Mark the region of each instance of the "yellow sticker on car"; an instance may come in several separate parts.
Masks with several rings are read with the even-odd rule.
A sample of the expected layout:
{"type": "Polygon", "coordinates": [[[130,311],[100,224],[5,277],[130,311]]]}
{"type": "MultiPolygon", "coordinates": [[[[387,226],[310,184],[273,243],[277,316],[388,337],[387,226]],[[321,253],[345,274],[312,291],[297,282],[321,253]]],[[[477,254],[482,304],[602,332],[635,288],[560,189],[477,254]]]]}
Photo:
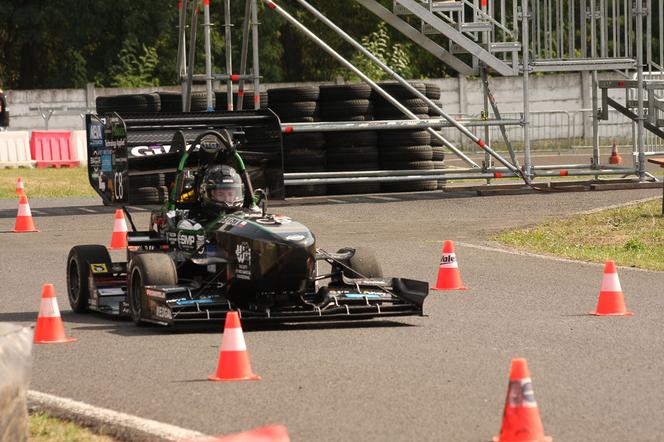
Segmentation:
{"type": "Polygon", "coordinates": [[[98,264],[91,264],[90,266],[92,273],[107,273],[108,271],[107,264],[105,263],[102,263],[98,264]]]}

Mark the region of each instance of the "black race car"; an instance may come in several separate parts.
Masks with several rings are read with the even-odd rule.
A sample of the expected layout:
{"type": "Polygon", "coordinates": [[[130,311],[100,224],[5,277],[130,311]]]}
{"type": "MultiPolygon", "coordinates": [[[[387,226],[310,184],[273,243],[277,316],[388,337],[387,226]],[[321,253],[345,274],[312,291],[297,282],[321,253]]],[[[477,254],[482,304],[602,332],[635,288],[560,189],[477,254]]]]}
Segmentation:
{"type": "Polygon", "coordinates": [[[167,325],[182,321],[223,320],[228,311],[238,311],[244,320],[292,321],[422,315],[424,301],[428,293],[428,283],[402,278],[385,278],[376,259],[369,251],[359,248],[345,248],[332,253],[316,248],[315,237],[307,227],[286,216],[267,213],[267,194],[279,194],[283,189],[283,170],[277,179],[270,171],[270,161],[281,160],[281,133],[271,131],[279,121],[268,111],[237,113],[184,114],[164,116],[88,115],[87,121],[90,182],[107,204],[123,206],[133,229],[129,232],[126,262],[113,262],[103,245],[82,245],[71,248],[67,262],[67,283],[70,305],[75,312],[93,311],[129,317],[136,323],[150,322],[167,325]],[[149,229],[137,231],[126,205],[130,197],[132,177],[165,172],[167,176],[168,200],[159,208],[152,209],[149,229]],[[244,196],[238,209],[213,212],[205,204],[206,177],[212,168],[232,167],[241,178],[244,196]],[[146,127],[163,140],[154,150],[162,153],[145,158],[135,155],[137,143],[146,143],[146,127]],[[275,151],[269,152],[264,145],[252,153],[251,125],[264,127],[254,134],[272,133],[275,151]],[[255,160],[257,176],[265,176],[266,189],[253,191],[250,174],[243,160],[244,153],[255,160]],[[165,130],[171,134],[169,142],[163,142],[165,130]]]}

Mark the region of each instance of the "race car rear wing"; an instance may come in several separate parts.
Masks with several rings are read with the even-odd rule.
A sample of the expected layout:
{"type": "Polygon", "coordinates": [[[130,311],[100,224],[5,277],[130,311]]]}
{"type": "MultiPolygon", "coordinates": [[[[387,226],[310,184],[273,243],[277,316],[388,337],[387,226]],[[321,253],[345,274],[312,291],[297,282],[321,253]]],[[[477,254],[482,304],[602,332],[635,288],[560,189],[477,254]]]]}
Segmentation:
{"type": "MultiPolygon", "coordinates": [[[[284,199],[283,152],[280,124],[276,115],[268,109],[254,111],[173,113],[165,114],[126,114],[86,115],[86,123],[88,158],[88,173],[90,183],[106,204],[120,206],[130,204],[131,193],[137,186],[132,185],[132,180],[143,183],[149,177],[162,177],[161,185],[170,188],[182,153],[170,148],[176,131],[182,131],[189,144],[200,134],[210,130],[227,130],[232,136],[243,159],[255,188],[264,188],[272,199],[284,199]]],[[[196,159],[198,146],[193,146],[191,158],[196,159]]]]}

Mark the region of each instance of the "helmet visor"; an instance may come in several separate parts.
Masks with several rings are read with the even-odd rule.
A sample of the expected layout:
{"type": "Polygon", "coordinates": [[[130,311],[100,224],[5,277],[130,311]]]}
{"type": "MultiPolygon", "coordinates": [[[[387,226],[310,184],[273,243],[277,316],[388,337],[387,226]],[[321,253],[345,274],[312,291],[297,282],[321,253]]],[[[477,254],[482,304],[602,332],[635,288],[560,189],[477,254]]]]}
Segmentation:
{"type": "Polygon", "coordinates": [[[210,199],[215,202],[229,205],[233,205],[242,202],[243,199],[242,184],[232,183],[221,183],[210,190],[210,199]]]}

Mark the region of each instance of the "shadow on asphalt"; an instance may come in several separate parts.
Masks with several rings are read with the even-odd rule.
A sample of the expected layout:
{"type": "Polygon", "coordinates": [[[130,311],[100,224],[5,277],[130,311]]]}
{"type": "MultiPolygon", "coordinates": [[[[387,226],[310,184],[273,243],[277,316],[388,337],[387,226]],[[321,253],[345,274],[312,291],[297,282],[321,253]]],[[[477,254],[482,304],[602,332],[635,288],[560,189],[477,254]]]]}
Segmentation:
{"type": "Polygon", "coordinates": [[[35,322],[38,315],[38,311],[31,311],[29,312],[14,312],[0,313],[0,322],[35,322]]]}
{"type": "MultiPolygon", "coordinates": [[[[373,204],[392,203],[402,201],[412,201],[435,200],[459,198],[477,198],[477,193],[473,191],[460,191],[446,192],[438,191],[403,193],[370,194],[362,195],[347,195],[315,197],[291,198],[287,200],[270,201],[269,206],[276,208],[294,206],[318,206],[348,204],[373,204]]],[[[91,205],[84,206],[71,206],[49,207],[33,209],[33,217],[81,216],[90,215],[110,214],[114,213],[116,208],[111,206],[91,205]]],[[[159,206],[130,206],[128,210],[132,213],[145,212],[159,208],[159,206]]],[[[10,219],[16,217],[17,209],[0,209],[0,219],[10,219]]],[[[10,233],[10,231],[3,231],[2,233],[10,233]]]]}
{"type": "MultiPolygon", "coordinates": [[[[177,324],[170,327],[153,324],[146,324],[138,326],[128,319],[109,317],[99,313],[78,314],[71,312],[66,312],[61,314],[64,322],[71,324],[79,324],[72,330],[104,331],[121,336],[179,335],[186,334],[199,334],[212,333],[217,334],[223,331],[223,321],[216,321],[186,324],[177,324]]],[[[242,324],[244,333],[255,333],[275,331],[293,331],[316,330],[344,329],[379,328],[406,327],[416,327],[416,325],[384,319],[371,319],[362,321],[356,320],[289,323],[246,322],[242,324]]],[[[28,320],[33,321],[37,317],[37,312],[25,314],[27,319],[13,319],[24,321],[28,320]]],[[[4,314],[0,314],[1,321],[4,314]]],[[[18,313],[14,315],[24,315],[18,313]]]]}

